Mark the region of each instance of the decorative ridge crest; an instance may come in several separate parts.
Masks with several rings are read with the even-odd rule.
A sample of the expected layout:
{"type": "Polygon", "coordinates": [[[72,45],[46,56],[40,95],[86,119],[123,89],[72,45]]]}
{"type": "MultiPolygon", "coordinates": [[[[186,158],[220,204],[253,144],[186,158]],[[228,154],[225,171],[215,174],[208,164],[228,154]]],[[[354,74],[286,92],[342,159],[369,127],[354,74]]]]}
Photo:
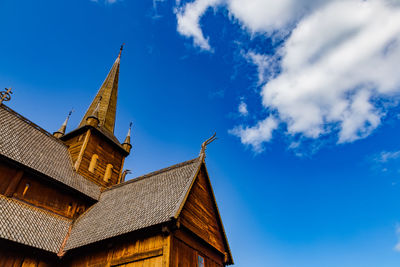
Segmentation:
{"type": "Polygon", "coordinates": [[[208,145],[217,139],[216,134],[216,132],[214,132],[214,134],[209,138],[202,143],[201,148],[199,155],[199,157],[201,157],[204,161],[205,156],[206,156],[205,152],[206,152],[207,145],[208,145]]]}

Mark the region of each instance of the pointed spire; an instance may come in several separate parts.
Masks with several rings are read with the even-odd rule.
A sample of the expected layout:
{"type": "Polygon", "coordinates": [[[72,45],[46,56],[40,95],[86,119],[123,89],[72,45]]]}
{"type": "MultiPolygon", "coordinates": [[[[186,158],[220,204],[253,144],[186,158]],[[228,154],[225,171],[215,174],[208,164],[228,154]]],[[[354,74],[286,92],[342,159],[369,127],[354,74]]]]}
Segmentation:
{"type": "Polygon", "coordinates": [[[87,111],[79,125],[81,127],[87,124],[87,119],[97,112],[96,116],[99,121],[99,125],[113,134],[114,132],[116,112],[118,85],[120,63],[120,59],[123,47],[121,46],[119,54],[107,76],[87,111]]]}
{"type": "Polygon", "coordinates": [[[71,110],[68,115],[67,117],[61,126],[58,131],[54,132],[53,135],[57,138],[59,138],[63,136],[64,135],[65,135],[67,125],[70,117],[73,111],[74,110],[71,110]]]}
{"type": "Polygon", "coordinates": [[[129,129],[126,137],[122,145],[125,150],[129,152],[130,152],[131,148],[132,148],[131,141],[131,133],[132,121],[129,126],[129,129]]]}

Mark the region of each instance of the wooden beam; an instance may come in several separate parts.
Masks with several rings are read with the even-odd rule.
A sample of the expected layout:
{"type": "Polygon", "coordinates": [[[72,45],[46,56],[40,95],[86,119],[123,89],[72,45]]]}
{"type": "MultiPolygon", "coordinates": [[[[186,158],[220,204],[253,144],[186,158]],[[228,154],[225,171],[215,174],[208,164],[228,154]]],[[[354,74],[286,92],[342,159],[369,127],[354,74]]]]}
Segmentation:
{"type": "Polygon", "coordinates": [[[79,168],[83,157],[83,155],[88,143],[90,135],[91,135],[91,131],[90,128],[87,132],[83,143],[79,154],[76,162],[75,163],[74,167],[77,172],[79,168]]]}
{"type": "Polygon", "coordinates": [[[24,173],[23,170],[19,170],[13,178],[7,188],[5,192],[5,196],[7,197],[11,197],[14,193],[18,185],[21,180],[24,173]]]}
{"type": "Polygon", "coordinates": [[[163,249],[161,248],[159,249],[151,250],[144,252],[134,254],[130,256],[121,258],[117,260],[113,260],[111,263],[111,266],[118,266],[118,265],[130,263],[143,260],[146,259],[156,257],[163,255],[163,249]]]}

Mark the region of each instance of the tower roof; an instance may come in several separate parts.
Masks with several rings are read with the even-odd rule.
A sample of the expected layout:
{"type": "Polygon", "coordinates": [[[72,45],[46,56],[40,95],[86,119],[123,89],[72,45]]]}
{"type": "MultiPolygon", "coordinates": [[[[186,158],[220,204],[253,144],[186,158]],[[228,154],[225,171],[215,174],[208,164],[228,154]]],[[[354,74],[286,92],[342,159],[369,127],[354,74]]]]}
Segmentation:
{"type": "Polygon", "coordinates": [[[100,127],[108,131],[113,134],[114,132],[116,113],[117,98],[118,86],[119,73],[121,52],[122,52],[123,47],[122,45],[119,54],[107,76],[89,107],[81,121],[79,125],[79,128],[84,126],[88,117],[92,115],[95,111],[98,112],[98,118],[100,127]],[[98,110],[95,110],[97,106],[98,110]]]}

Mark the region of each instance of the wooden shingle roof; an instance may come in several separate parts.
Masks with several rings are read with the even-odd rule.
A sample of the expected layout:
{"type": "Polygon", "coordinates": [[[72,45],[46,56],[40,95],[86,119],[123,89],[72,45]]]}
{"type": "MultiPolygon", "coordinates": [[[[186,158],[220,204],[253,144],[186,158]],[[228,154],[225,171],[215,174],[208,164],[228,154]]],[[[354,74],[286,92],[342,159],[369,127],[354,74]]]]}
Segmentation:
{"type": "Polygon", "coordinates": [[[100,187],[86,179],[74,171],[69,154],[67,146],[47,132],[25,118],[4,105],[0,105],[0,155],[12,160],[59,182],[66,185],[71,188],[76,190],[93,199],[98,199],[100,192],[100,187]]]}
{"type": "Polygon", "coordinates": [[[19,243],[38,248],[49,252],[58,253],[70,227],[71,221],[55,214],[29,205],[14,199],[5,197],[0,195],[0,238],[10,240],[19,243]]]}
{"type": "Polygon", "coordinates": [[[66,245],[65,249],[68,250],[141,229],[170,221],[174,216],[196,176],[198,170],[202,162],[200,158],[196,158],[146,175],[115,186],[110,189],[103,192],[98,203],[94,204],[91,208],[77,219],[72,228],[71,233],[66,245]]]}

